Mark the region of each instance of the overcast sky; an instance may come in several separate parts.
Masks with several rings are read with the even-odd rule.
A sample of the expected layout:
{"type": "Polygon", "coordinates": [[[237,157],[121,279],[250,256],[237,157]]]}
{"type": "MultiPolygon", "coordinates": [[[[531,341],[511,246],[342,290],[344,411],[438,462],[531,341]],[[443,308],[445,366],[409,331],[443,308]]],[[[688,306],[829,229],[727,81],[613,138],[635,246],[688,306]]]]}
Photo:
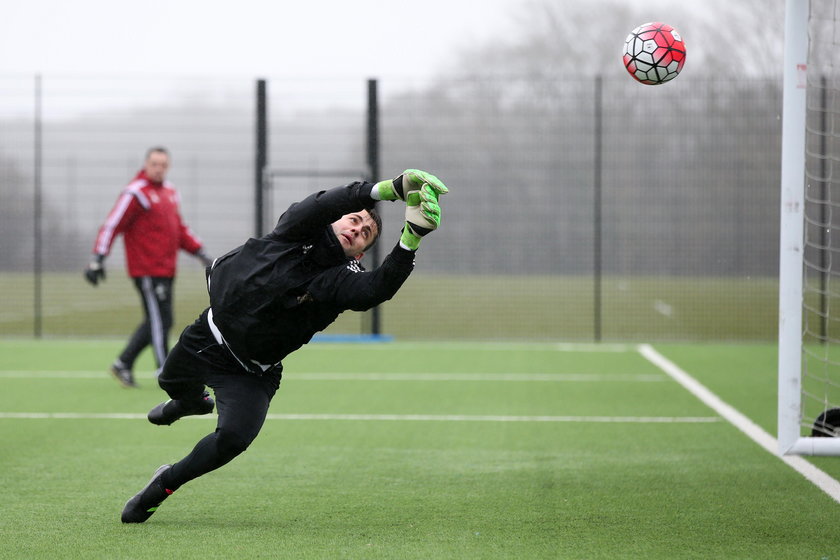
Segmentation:
{"type": "MultiPolygon", "coordinates": [[[[40,74],[50,76],[149,74],[182,76],[360,78],[411,75],[424,78],[447,69],[453,53],[476,43],[485,45],[495,40],[507,41],[522,34],[524,27],[518,17],[533,2],[581,2],[574,9],[590,12],[596,30],[601,0],[226,0],[0,0],[0,74],[40,74]]],[[[627,29],[608,33],[619,52],[627,32],[644,21],[664,21],[683,29],[686,5],[702,12],[704,5],[728,0],[708,0],[689,4],[684,0],[625,0],[639,15],[639,21],[627,22],[627,29]]],[[[697,53],[704,42],[691,37],[691,52],[697,53]]],[[[599,40],[598,34],[588,34],[587,40],[599,40]]],[[[772,4],[784,0],[763,0],[772,4]]]]}
{"type": "Polygon", "coordinates": [[[367,77],[403,74],[429,74],[445,63],[451,50],[473,41],[487,41],[511,28],[512,15],[526,0],[226,0],[147,0],[127,2],[119,0],[0,0],[2,19],[0,30],[0,73],[83,74],[112,74],[233,75],[367,77]]]}
{"type": "MultiPolygon", "coordinates": [[[[557,41],[608,41],[616,46],[613,60],[588,61],[620,73],[623,40],[632,28],[647,21],[666,21],[681,30],[689,47],[688,68],[702,70],[691,61],[701,61],[704,45],[715,45],[718,38],[692,32],[697,20],[715,11],[710,6],[734,0],[623,0],[632,8],[632,20],[623,29],[600,29],[598,24],[605,0],[227,0],[0,0],[0,78],[12,78],[21,91],[17,98],[9,90],[12,79],[3,83],[4,94],[0,115],[32,113],[32,77],[40,74],[55,95],[57,83],[78,78],[107,80],[129,76],[163,78],[143,81],[144,85],[159,87],[163,91],[146,95],[143,100],[154,103],[154,95],[171,97],[166,87],[176,82],[165,77],[194,78],[216,77],[249,85],[254,78],[331,80],[357,89],[369,77],[407,88],[451,70],[455,59],[469,47],[484,47],[495,41],[514,43],[527,32],[522,14],[535,15],[533,3],[557,2],[593,21],[580,37],[558,37],[557,41]]],[[[53,116],[61,109],[67,115],[104,102],[84,95],[75,99],[73,108],[48,104],[53,116]]],[[[755,4],[780,7],[783,0],[735,0],[733,5],[754,11],[755,4]]],[[[119,93],[104,95],[115,104],[119,93]]],[[[358,100],[356,89],[346,97],[358,100]]],[[[294,102],[309,103],[304,96],[294,102]]]]}

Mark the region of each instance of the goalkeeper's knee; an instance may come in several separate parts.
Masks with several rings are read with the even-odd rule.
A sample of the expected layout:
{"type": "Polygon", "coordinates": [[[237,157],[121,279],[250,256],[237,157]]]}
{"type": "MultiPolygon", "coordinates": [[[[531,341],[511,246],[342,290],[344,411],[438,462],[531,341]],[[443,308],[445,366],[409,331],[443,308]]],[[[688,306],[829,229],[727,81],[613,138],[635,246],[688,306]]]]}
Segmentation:
{"type": "Polygon", "coordinates": [[[254,439],[247,439],[235,432],[223,429],[217,430],[216,447],[222,461],[226,462],[231,460],[246,450],[254,439]]]}

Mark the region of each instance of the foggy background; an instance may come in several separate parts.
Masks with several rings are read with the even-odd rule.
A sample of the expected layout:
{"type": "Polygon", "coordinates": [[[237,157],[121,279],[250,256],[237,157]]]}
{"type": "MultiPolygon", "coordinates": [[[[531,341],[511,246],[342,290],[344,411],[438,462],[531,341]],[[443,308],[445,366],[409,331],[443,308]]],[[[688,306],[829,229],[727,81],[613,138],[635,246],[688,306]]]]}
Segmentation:
{"type": "MultiPolygon", "coordinates": [[[[60,34],[27,39],[52,46],[26,63],[5,56],[0,71],[0,274],[17,285],[31,281],[34,241],[35,175],[41,172],[43,269],[68,275],[60,298],[72,300],[92,290],[80,281],[96,232],[125,184],[136,174],[148,146],[165,145],[173,153],[169,178],[181,193],[183,218],[217,256],[254,235],[255,79],[267,79],[269,98],[269,168],[365,172],[365,119],[367,78],[379,80],[381,178],[393,177],[409,166],[433,171],[449,185],[441,229],[422,243],[416,274],[461,276],[468,284],[501,276],[504,289],[475,304],[485,309],[498,304],[523,276],[592,278],[597,260],[608,278],[711,278],[746,285],[776,280],[778,261],[778,207],[781,119],[782,2],[643,3],[604,1],[583,5],[560,5],[559,1],[494,1],[473,9],[470,3],[432,3],[421,13],[400,3],[364,2],[351,16],[330,3],[323,19],[307,11],[297,19],[277,17],[267,31],[255,4],[245,3],[227,29],[219,23],[227,16],[211,5],[191,11],[190,30],[204,29],[204,41],[183,41],[163,5],[151,3],[142,8],[161,25],[136,25],[126,16],[124,34],[110,26],[102,28],[93,51],[84,29],[65,24],[60,34]],[[639,85],[624,72],[620,57],[625,35],[634,27],[651,20],[665,21],[679,30],[687,43],[687,67],[675,81],[656,87],[639,85]],[[146,44],[146,54],[98,68],[96,59],[111,60],[125,42],[146,44]],[[36,166],[36,109],[41,106],[42,161],[36,166]],[[271,49],[290,26],[298,28],[296,43],[271,49]],[[233,31],[247,13],[254,17],[254,29],[233,31]],[[601,206],[596,208],[593,187],[598,176],[602,186],[601,206]],[[358,25],[373,10],[380,25],[358,25]],[[73,56],[92,60],[74,72],[73,56]],[[61,47],[84,35],[80,50],[61,47]]],[[[686,314],[661,285],[642,298],[653,311],[663,338],[728,338],[736,335],[675,325],[675,317],[686,314]]],[[[290,203],[315,190],[345,183],[358,177],[301,177],[274,181],[271,198],[274,221],[290,203]]],[[[30,302],[25,288],[0,311],[0,324],[13,334],[26,334],[30,302]]],[[[384,209],[386,224],[381,244],[386,253],[399,237],[403,211],[395,205],[384,209]]],[[[109,281],[123,280],[120,240],[108,261],[109,281]]],[[[775,309],[734,301],[733,314],[755,313],[775,319],[775,309]]],[[[775,323],[737,335],[760,339],[775,336],[775,323]]],[[[502,306],[493,316],[505,322],[530,319],[502,306]]],[[[199,265],[183,254],[180,269],[196,271],[199,265]]],[[[60,24],[63,5],[44,18],[60,24]]],[[[533,292],[534,305],[557,295],[533,292]]],[[[591,287],[583,287],[576,299],[591,299],[591,287]]],[[[615,331],[614,338],[633,338],[632,330],[615,331]]],[[[533,337],[570,336],[535,330],[533,337]]]]}

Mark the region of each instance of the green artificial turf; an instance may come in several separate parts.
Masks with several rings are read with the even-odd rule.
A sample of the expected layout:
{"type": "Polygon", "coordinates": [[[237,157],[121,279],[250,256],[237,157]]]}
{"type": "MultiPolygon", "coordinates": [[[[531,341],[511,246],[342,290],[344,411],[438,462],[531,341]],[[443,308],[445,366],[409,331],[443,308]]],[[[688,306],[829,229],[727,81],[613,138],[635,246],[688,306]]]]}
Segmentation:
{"type": "MultiPolygon", "coordinates": [[[[245,453],[223,468],[182,486],[144,525],[122,525],[118,516],[125,501],[145,484],[157,465],[177,460],[214,427],[213,417],[183,419],[169,428],[150,425],[142,416],[166,396],[155,385],[147,355],[138,370],[139,390],[122,389],[104,370],[120,346],[116,341],[72,340],[46,341],[0,340],[0,479],[4,491],[0,530],[0,558],[465,558],[723,558],[840,559],[835,530],[840,504],[730,425],[636,352],[635,347],[465,343],[313,344],[287,359],[284,379],[262,433],[245,453]],[[54,413],[77,413],[80,417],[59,417],[54,413]]],[[[774,354],[773,346],[657,345],[657,350],[770,432],[775,433],[774,354]]],[[[822,468],[837,477],[837,459],[821,458],[822,468]]]]}

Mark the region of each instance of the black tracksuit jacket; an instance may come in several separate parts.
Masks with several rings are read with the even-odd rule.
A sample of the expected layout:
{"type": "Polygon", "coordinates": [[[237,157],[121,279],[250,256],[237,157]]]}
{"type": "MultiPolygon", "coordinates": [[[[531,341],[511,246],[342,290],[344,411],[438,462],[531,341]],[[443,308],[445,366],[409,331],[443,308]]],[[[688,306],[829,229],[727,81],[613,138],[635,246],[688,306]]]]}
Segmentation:
{"type": "Polygon", "coordinates": [[[413,270],[415,253],[397,245],[376,270],[365,271],[356,260],[346,256],[330,224],[346,214],[372,207],[375,201],[370,196],[373,183],[356,182],[348,185],[316,193],[289,207],[270,234],[258,239],[249,239],[246,243],[216,260],[207,270],[208,288],[214,323],[221,333],[227,346],[238,360],[254,372],[261,373],[261,369],[251,369],[251,364],[278,365],[284,357],[308,342],[315,333],[324,329],[346,310],[364,311],[392,298],[413,270]]]}

